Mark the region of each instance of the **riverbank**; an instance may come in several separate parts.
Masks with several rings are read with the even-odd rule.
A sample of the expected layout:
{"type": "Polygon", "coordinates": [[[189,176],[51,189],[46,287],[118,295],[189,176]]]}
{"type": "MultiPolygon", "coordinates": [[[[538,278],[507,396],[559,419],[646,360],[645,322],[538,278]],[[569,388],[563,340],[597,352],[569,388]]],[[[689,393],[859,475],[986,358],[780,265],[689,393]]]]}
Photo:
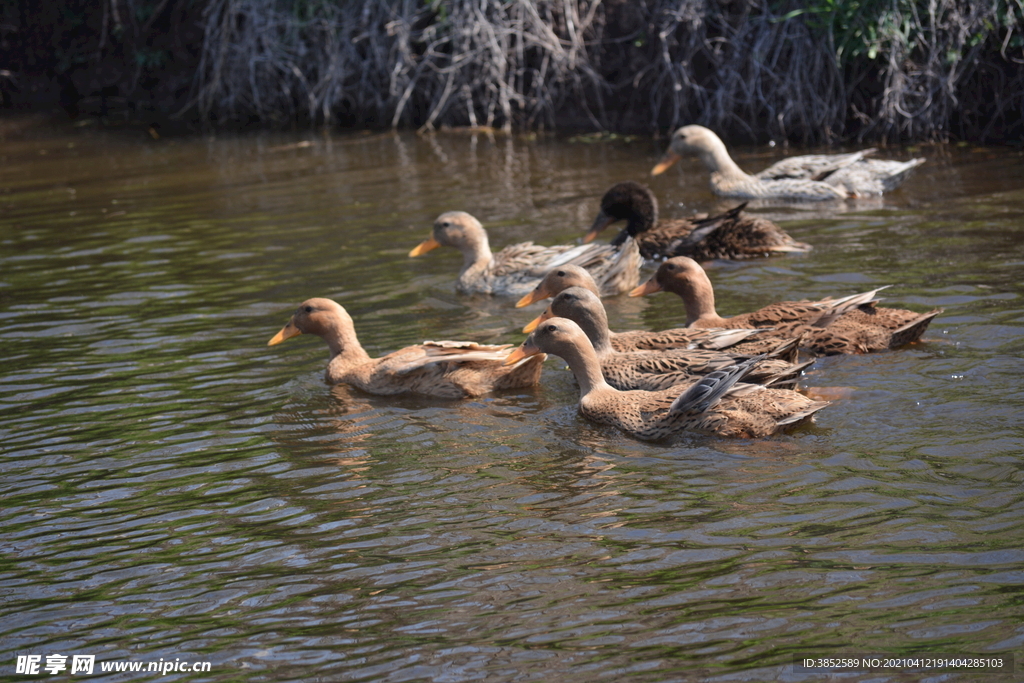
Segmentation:
{"type": "Polygon", "coordinates": [[[807,145],[849,140],[902,142],[957,139],[1012,144],[1024,140],[1024,8],[1015,0],[979,6],[942,0],[927,5],[910,0],[868,1],[851,10],[847,3],[736,2],[595,0],[495,2],[444,0],[414,3],[391,0],[276,2],[249,0],[113,0],[99,8],[75,1],[6,6],[0,26],[0,101],[8,110],[62,108],[69,118],[90,117],[134,121],[160,129],[224,127],[336,127],[429,129],[442,126],[633,133],[664,132],[684,123],[702,123],[734,142],[784,141],[807,145]]]}

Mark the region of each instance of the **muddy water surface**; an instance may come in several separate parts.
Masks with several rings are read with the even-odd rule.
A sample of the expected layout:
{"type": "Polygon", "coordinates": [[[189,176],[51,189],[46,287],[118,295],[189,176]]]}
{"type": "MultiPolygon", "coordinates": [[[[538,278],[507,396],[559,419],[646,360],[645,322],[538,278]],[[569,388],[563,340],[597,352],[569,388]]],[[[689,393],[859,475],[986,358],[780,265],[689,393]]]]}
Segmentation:
{"type": "MultiPolygon", "coordinates": [[[[298,302],[310,296],[330,296],[349,308],[364,346],[374,355],[429,338],[519,343],[518,329],[541,310],[453,292],[460,256],[450,249],[406,258],[442,210],[464,209],[482,219],[496,247],[528,239],[550,244],[576,240],[590,223],[604,188],[622,179],[646,180],[662,142],[605,143],[460,135],[274,135],[158,140],[88,129],[6,130],[0,145],[0,302],[5,356],[0,391],[3,507],[0,511],[0,668],[13,677],[16,655],[91,654],[102,660],[212,662],[209,674],[168,674],[166,680],[634,680],[821,680],[792,668],[794,657],[848,653],[1022,655],[1024,568],[1024,392],[1024,155],[1008,149],[943,146],[888,150],[888,156],[928,158],[903,188],[882,200],[827,207],[758,206],[815,249],[808,255],[708,266],[723,315],[786,299],[843,295],[891,283],[885,303],[922,311],[945,307],[921,344],[897,352],[820,360],[807,373],[806,384],[844,392],[812,425],[760,442],[688,437],[667,446],[644,444],[577,415],[572,377],[553,359],[537,388],[462,402],[376,397],[321,382],[327,348],[309,336],[265,347],[298,302]]],[[[695,159],[650,182],[669,217],[719,208],[695,159]]],[[[664,295],[608,301],[613,329],[664,328],[683,321],[681,302],[664,295]]],[[[740,164],[757,171],[782,151],[738,149],[740,164]]],[[[848,680],[898,680],[861,672],[848,680]]]]}

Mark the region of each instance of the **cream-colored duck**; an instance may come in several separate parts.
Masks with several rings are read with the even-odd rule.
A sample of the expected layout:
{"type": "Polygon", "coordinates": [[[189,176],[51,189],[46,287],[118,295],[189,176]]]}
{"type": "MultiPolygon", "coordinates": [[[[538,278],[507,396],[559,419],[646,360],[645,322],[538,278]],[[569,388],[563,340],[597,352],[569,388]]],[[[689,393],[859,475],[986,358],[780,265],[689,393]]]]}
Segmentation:
{"type": "Polygon", "coordinates": [[[838,299],[825,299],[820,301],[783,302],[769,305],[757,311],[726,318],[719,316],[715,309],[713,286],[702,267],[688,257],[675,257],[662,263],[652,280],[630,292],[630,296],[639,296],[663,290],[672,292],[682,297],[687,313],[687,325],[695,328],[750,327],[771,327],[778,335],[799,337],[803,345],[817,353],[827,355],[878,351],[898,347],[919,339],[932,319],[942,311],[938,309],[922,314],[907,310],[877,307],[875,296],[879,289],[838,299]]]}
{"type": "Polygon", "coordinates": [[[905,162],[865,159],[872,149],[841,155],[808,155],[784,160],[755,175],[746,174],[731,158],[722,140],[712,131],[702,126],[690,125],[678,129],[672,136],[669,148],[652,171],[652,175],[659,175],[686,154],[699,156],[711,174],[711,190],[719,196],[749,199],[774,198],[807,201],[835,200],[850,197],[878,195],[897,187],[912,169],[925,162],[920,158],[905,162]]]}
{"type": "MultiPolygon", "coordinates": [[[[641,389],[654,391],[668,388],[684,382],[692,382],[699,377],[749,359],[751,356],[724,351],[699,349],[678,349],[619,352],[612,347],[604,305],[594,293],[581,287],[571,287],[557,294],[544,312],[524,328],[523,332],[531,332],[546,320],[556,317],[572,320],[581,328],[591,342],[605,378],[610,385],[621,390],[641,389]]],[[[749,381],[780,386],[797,382],[801,372],[809,363],[796,365],[776,357],[796,350],[797,340],[789,340],[773,350],[771,359],[763,356],[747,376],[749,381]]]]}
{"type": "Polygon", "coordinates": [[[490,251],[487,233],[476,218],[465,212],[456,211],[441,214],[434,223],[431,237],[424,241],[410,252],[410,257],[416,257],[440,246],[451,246],[460,250],[464,258],[462,269],[456,284],[457,290],[464,293],[482,293],[512,296],[520,296],[530,291],[548,271],[561,265],[574,264],[585,268],[591,272],[604,295],[610,296],[630,291],[639,281],[639,273],[643,260],[634,241],[630,240],[618,247],[609,245],[564,245],[545,247],[528,242],[512,245],[495,254],[490,251]]]}
{"type": "Polygon", "coordinates": [[[415,393],[454,399],[477,396],[496,390],[526,387],[538,383],[544,357],[509,366],[504,364],[512,345],[491,346],[467,342],[429,342],[404,348],[379,358],[371,358],[359,344],[352,320],[344,308],[332,300],[324,298],[312,298],[302,303],[288,322],[267,344],[274,345],[300,334],[313,334],[325,340],[331,353],[325,376],[327,382],[348,384],[370,393],[381,395],[415,393]]]}
{"type": "Polygon", "coordinates": [[[743,212],[746,203],[719,215],[701,218],[659,220],[657,199],[648,187],[636,182],[629,181],[613,185],[602,198],[600,211],[582,242],[590,243],[606,226],[624,219],[628,224],[610,244],[618,245],[633,237],[637,242],[641,255],[647,259],[659,259],[682,255],[701,261],[720,259],[738,260],[762,257],[781,253],[806,252],[811,249],[810,245],[796,241],[777,225],[768,219],[743,212]]]}
{"type": "Polygon", "coordinates": [[[770,435],[789,425],[808,418],[825,406],[826,402],[814,401],[792,390],[768,388],[739,382],[754,364],[753,360],[712,373],[689,385],[682,385],[662,391],[620,391],[609,385],[601,371],[601,364],[588,338],[575,322],[557,317],[548,320],[538,327],[522,345],[509,356],[508,363],[514,363],[534,354],[547,353],[557,355],[566,361],[580,385],[579,409],[584,416],[596,422],[612,425],[639,439],[660,440],[685,432],[694,432],[723,436],[754,438],[770,435]]]}
{"type": "MultiPolygon", "coordinates": [[[[780,346],[787,339],[768,335],[764,329],[710,329],[676,328],[659,331],[634,330],[623,332],[609,331],[610,345],[617,352],[675,349],[692,349],[727,350],[732,354],[755,355],[765,353],[777,353],[780,346]]],[[[577,266],[569,266],[555,268],[545,276],[533,291],[523,297],[515,306],[520,307],[555,296],[571,287],[581,287],[597,295],[598,291],[597,285],[587,271],[577,266]]],[[[796,348],[790,356],[779,356],[784,360],[796,362],[796,348]]]]}

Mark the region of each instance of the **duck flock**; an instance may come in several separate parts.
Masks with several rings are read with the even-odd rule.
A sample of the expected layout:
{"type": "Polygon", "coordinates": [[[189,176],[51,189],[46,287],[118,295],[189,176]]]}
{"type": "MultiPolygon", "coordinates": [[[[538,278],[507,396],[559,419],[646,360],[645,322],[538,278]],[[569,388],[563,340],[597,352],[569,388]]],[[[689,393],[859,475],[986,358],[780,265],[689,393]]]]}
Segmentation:
{"type": "MultiPolygon", "coordinates": [[[[565,359],[580,387],[579,411],[588,419],[613,426],[643,440],[661,440],[683,432],[750,438],[763,437],[808,419],[829,404],[797,391],[801,372],[819,355],[866,353],[892,349],[917,341],[940,310],[922,313],[879,306],[876,290],[835,299],[776,303],[755,311],[723,319],[716,313],[712,283],[698,262],[719,259],[743,259],[810,250],[769,220],[744,213],[745,203],[717,216],[660,220],[656,198],[646,186],[625,181],[610,188],[602,198],[600,211],[580,245],[540,246],[527,242],[492,253],[486,231],[471,214],[452,210],[437,217],[430,237],[409,252],[414,258],[442,246],[458,248],[465,259],[455,287],[460,292],[518,298],[517,308],[551,298],[549,307],[523,329],[530,335],[519,347],[453,341],[427,342],[372,359],[358,342],[352,319],[341,305],[327,298],[312,298],[302,303],[269,345],[303,333],[323,337],[331,351],[325,379],[380,395],[416,393],[455,400],[538,384],[547,353],[565,359]],[[686,311],[686,327],[659,331],[610,331],[601,297],[618,295],[643,296],[664,290],[680,296],[686,311]],[[592,242],[605,227],[621,220],[627,224],[608,245],[592,242]],[[646,261],[658,264],[655,275],[640,285],[640,272],[646,261]]],[[[880,194],[897,186],[923,159],[900,162],[866,158],[874,149],[839,155],[813,155],[788,158],[753,176],[740,170],[714,131],[692,124],[678,129],[652,175],[660,174],[684,155],[697,155],[710,170],[712,192],[720,196],[747,199],[775,198],[800,201],[825,201],[880,194]]]]}

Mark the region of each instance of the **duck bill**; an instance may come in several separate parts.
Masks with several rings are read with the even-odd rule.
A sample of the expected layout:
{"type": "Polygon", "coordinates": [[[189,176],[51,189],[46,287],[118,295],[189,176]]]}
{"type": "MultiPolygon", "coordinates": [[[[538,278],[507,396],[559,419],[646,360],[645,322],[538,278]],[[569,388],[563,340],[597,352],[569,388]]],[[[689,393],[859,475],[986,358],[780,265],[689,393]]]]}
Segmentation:
{"type": "Polygon", "coordinates": [[[659,175],[664,172],[681,158],[681,156],[669,150],[662,157],[657,165],[652,169],[651,174],[653,176],[659,175]]]}
{"type": "Polygon", "coordinates": [[[525,333],[530,333],[536,329],[541,323],[553,317],[550,310],[544,310],[546,311],[537,317],[525,326],[522,330],[525,333]]]}
{"type": "Polygon", "coordinates": [[[538,284],[538,287],[522,297],[515,305],[516,308],[521,308],[538,301],[540,301],[550,297],[549,293],[538,284]]]}
{"type": "Polygon", "coordinates": [[[276,345],[288,339],[302,334],[301,330],[300,330],[290,322],[289,322],[272,338],[268,341],[267,345],[270,346],[276,345]]]}
{"type": "Polygon", "coordinates": [[[523,344],[508,355],[503,363],[504,366],[508,366],[513,365],[526,358],[540,353],[540,351],[532,342],[529,337],[523,344]]]}
{"type": "Polygon", "coordinates": [[[421,243],[409,252],[409,257],[416,257],[426,253],[442,245],[432,237],[431,237],[421,243]]]}
{"type": "Polygon", "coordinates": [[[616,220],[616,219],[608,215],[602,210],[595,219],[589,230],[585,235],[583,239],[583,243],[589,243],[594,240],[603,229],[616,220]]]}
{"type": "Polygon", "coordinates": [[[663,291],[662,287],[655,277],[653,277],[642,285],[638,286],[629,292],[627,296],[634,297],[638,297],[643,296],[657,292],[663,291]]]}

